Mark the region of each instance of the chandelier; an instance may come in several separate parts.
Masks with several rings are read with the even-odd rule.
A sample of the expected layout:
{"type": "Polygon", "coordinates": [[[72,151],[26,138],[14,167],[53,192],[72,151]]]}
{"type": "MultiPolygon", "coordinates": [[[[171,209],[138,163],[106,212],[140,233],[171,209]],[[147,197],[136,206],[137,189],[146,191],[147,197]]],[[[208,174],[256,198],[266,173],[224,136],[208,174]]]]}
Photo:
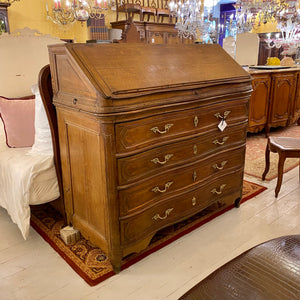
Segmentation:
{"type": "Polygon", "coordinates": [[[237,23],[237,30],[239,33],[252,31],[253,27],[256,30],[263,24],[274,21],[277,16],[288,8],[289,4],[284,0],[237,0],[235,6],[234,4],[236,10],[236,14],[235,18],[237,23]]]}
{"type": "Polygon", "coordinates": [[[203,41],[210,42],[216,42],[217,36],[217,29],[216,22],[213,18],[213,13],[214,1],[207,1],[203,4],[201,0],[180,0],[177,2],[176,0],[172,0],[169,5],[171,16],[176,18],[175,28],[177,28],[179,37],[184,38],[188,38],[192,39],[197,40],[201,37],[203,41]]]}
{"type": "Polygon", "coordinates": [[[271,34],[267,34],[267,38],[265,41],[269,49],[274,47],[279,48],[284,48],[280,55],[292,55],[296,53],[297,49],[300,45],[300,12],[298,6],[298,1],[287,1],[287,7],[275,16],[277,23],[277,28],[280,32],[275,35],[275,38],[271,38],[271,34]]]}
{"type": "Polygon", "coordinates": [[[105,12],[109,9],[114,5],[113,0],[94,0],[96,1],[88,0],[67,0],[63,1],[59,0],[53,0],[53,7],[50,13],[46,2],[47,19],[52,20],[55,24],[64,25],[71,24],[77,21],[84,22],[90,18],[95,19],[103,19],[105,12]]]}

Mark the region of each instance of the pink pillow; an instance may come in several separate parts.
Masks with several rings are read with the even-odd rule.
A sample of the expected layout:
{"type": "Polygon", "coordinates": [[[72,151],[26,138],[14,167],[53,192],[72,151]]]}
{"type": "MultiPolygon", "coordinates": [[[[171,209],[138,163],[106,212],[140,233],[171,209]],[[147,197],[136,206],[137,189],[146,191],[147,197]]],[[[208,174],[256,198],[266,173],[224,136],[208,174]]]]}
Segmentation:
{"type": "Polygon", "coordinates": [[[0,116],[3,122],[6,136],[6,143],[8,147],[18,148],[23,147],[30,147],[34,144],[35,131],[34,127],[35,109],[35,101],[34,97],[28,98],[6,98],[0,96],[0,116]]]}

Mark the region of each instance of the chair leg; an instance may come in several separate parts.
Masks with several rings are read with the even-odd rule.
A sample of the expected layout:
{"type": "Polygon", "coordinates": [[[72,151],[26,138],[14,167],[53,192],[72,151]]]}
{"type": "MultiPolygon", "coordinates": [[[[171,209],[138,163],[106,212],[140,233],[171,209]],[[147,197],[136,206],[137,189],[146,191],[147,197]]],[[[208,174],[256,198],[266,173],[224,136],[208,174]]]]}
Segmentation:
{"type": "Polygon", "coordinates": [[[265,130],[265,136],[268,138],[269,137],[270,127],[271,126],[266,125],[265,130]]]}
{"type": "Polygon", "coordinates": [[[283,171],[284,163],[286,158],[284,153],[280,152],[279,151],[279,155],[278,170],[278,177],[277,184],[275,190],[275,197],[277,198],[279,192],[281,187],[283,176],[283,171]]]}
{"type": "Polygon", "coordinates": [[[265,156],[265,169],[262,175],[262,180],[264,181],[266,176],[269,171],[270,165],[270,155],[269,140],[266,147],[265,156]]]}

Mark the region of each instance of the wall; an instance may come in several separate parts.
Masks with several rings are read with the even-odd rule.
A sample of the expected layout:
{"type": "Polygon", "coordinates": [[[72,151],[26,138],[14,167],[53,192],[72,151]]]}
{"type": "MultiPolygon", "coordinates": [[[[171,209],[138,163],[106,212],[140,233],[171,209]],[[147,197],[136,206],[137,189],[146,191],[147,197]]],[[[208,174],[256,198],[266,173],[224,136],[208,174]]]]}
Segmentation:
{"type": "MultiPolygon", "coordinates": [[[[41,33],[46,34],[50,34],[53,36],[58,37],[62,39],[71,39],[77,42],[85,42],[88,38],[88,34],[87,29],[86,22],[76,22],[71,25],[58,25],[54,24],[51,20],[47,20],[46,5],[48,2],[49,12],[53,6],[53,0],[21,0],[18,2],[14,2],[8,9],[8,14],[10,30],[12,32],[16,30],[21,28],[28,27],[32,29],[38,29],[41,33]]],[[[110,27],[110,22],[115,21],[115,12],[110,12],[109,16],[106,17],[106,26],[110,27]]]]}

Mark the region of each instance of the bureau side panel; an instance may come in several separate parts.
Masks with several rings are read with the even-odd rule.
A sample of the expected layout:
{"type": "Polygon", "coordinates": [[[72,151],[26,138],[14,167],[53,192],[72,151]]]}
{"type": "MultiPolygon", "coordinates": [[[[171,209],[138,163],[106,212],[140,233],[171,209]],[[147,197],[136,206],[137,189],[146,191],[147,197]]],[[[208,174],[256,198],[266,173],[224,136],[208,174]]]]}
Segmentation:
{"type": "Polygon", "coordinates": [[[84,115],[74,111],[69,111],[59,108],[57,108],[58,116],[62,163],[63,181],[68,222],[73,224],[74,227],[80,230],[83,235],[91,241],[101,245],[104,251],[108,249],[107,206],[106,207],[107,200],[104,150],[104,145],[100,131],[100,126],[98,122],[84,115]]]}

